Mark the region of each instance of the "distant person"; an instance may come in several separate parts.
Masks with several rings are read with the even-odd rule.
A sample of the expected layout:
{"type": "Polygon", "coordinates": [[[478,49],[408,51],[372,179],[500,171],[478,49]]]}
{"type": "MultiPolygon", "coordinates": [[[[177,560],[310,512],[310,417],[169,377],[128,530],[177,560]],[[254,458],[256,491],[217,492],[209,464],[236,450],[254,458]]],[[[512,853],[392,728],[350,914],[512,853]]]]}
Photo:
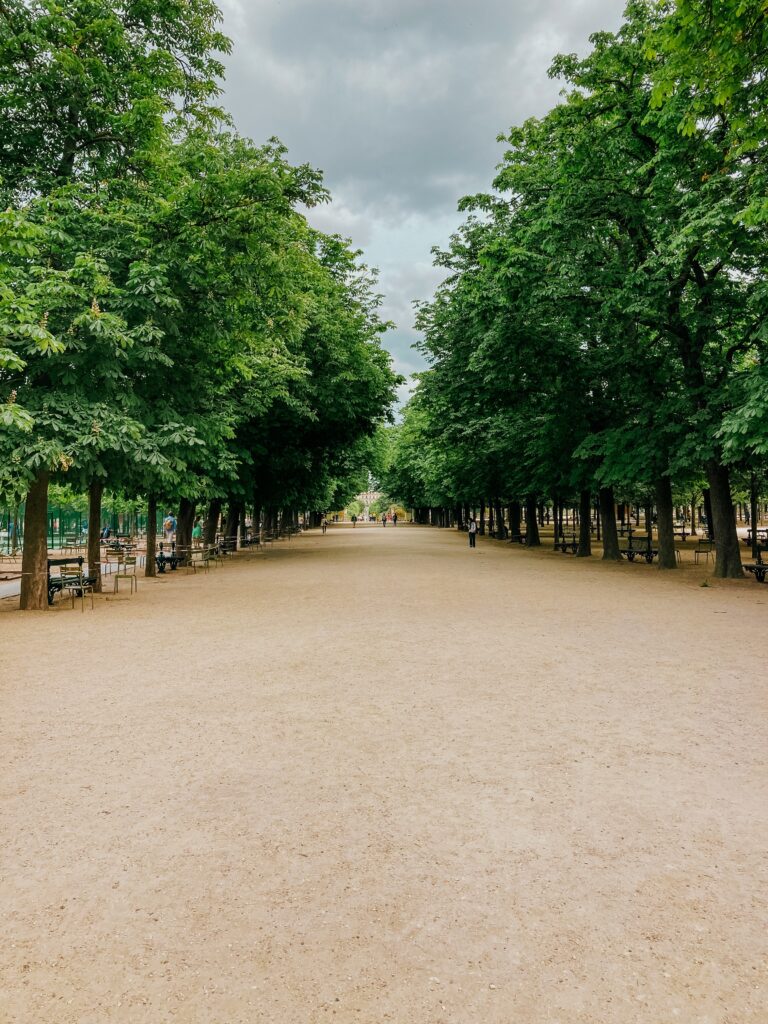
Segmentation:
{"type": "Polygon", "coordinates": [[[198,516],[195,520],[192,531],[192,537],[193,545],[197,548],[202,547],[202,533],[203,535],[202,519],[198,516]]]}
{"type": "Polygon", "coordinates": [[[353,528],[356,528],[357,518],[356,514],[351,517],[352,518],[352,522],[353,528]]]}
{"type": "Polygon", "coordinates": [[[396,512],[395,511],[392,515],[392,525],[396,527],[398,520],[398,516],[396,512]]]}
{"type": "Polygon", "coordinates": [[[469,545],[470,548],[476,548],[477,522],[474,516],[472,516],[469,521],[468,527],[469,545]]]}
{"type": "Polygon", "coordinates": [[[322,515],[321,524],[322,534],[326,534],[328,526],[328,521],[326,515],[322,515]]]}
{"type": "Polygon", "coordinates": [[[109,525],[105,524],[101,532],[101,540],[108,540],[111,535],[111,529],[109,525]]]}
{"type": "Polygon", "coordinates": [[[176,528],[176,520],[170,511],[166,516],[163,523],[163,527],[165,542],[172,543],[176,528]]]}
{"type": "Polygon", "coordinates": [[[383,512],[382,517],[382,526],[386,528],[387,518],[387,514],[383,512]]]}

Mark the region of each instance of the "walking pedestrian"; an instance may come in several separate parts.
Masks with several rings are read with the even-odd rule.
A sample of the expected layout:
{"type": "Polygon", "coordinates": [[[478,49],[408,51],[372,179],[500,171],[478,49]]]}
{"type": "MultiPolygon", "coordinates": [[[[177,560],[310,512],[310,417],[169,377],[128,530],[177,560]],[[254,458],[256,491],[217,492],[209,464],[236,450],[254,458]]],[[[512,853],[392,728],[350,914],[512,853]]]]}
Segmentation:
{"type": "Polygon", "coordinates": [[[327,530],[328,524],[327,518],[325,514],[322,517],[321,524],[322,534],[325,535],[327,530]]]}
{"type": "Polygon", "coordinates": [[[383,512],[382,517],[382,525],[385,529],[386,526],[387,520],[387,514],[383,512]]]}
{"type": "Polygon", "coordinates": [[[357,518],[356,514],[355,516],[354,514],[352,517],[352,522],[353,528],[356,528],[357,518]]]}
{"type": "Polygon", "coordinates": [[[194,548],[200,548],[202,545],[202,532],[203,534],[202,519],[198,516],[194,522],[192,533],[192,540],[194,548]]]}
{"type": "Polygon", "coordinates": [[[398,520],[398,516],[396,512],[395,511],[392,515],[392,525],[396,527],[398,520]]]}
{"type": "Polygon", "coordinates": [[[166,542],[171,543],[173,540],[176,529],[176,520],[172,513],[169,511],[166,516],[163,523],[163,528],[166,542]]]}
{"type": "Polygon", "coordinates": [[[471,516],[468,525],[469,545],[470,548],[476,548],[477,523],[475,517],[471,516]]]}

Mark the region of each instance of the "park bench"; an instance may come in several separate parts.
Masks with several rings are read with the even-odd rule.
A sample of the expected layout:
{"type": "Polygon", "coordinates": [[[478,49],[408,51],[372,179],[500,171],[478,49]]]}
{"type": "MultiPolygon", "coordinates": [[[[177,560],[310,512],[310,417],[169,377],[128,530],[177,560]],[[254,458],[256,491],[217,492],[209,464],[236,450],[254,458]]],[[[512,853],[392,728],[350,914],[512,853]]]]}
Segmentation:
{"type": "Polygon", "coordinates": [[[219,535],[217,543],[219,554],[223,556],[237,552],[238,543],[238,539],[237,535],[233,535],[229,536],[219,535]]]}
{"type": "Polygon", "coordinates": [[[86,576],[84,572],[84,559],[81,555],[75,558],[56,558],[47,560],[47,582],[48,604],[52,605],[57,593],[69,592],[73,608],[75,596],[82,597],[82,610],[84,610],[84,598],[86,593],[90,593],[93,607],[93,588],[97,578],[92,575],[86,576]],[[58,568],[58,575],[51,574],[51,568],[58,568]]]}
{"type": "Polygon", "coordinates": [[[574,530],[568,538],[564,533],[560,535],[555,535],[554,549],[566,553],[570,552],[576,554],[579,544],[574,530]]]}
{"type": "Polygon", "coordinates": [[[189,559],[186,564],[187,571],[192,570],[196,575],[198,568],[208,573],[211,559],[215,557],[213,550],[209,546],[191,550],[189,559]]]}
{"type": "Polygon", "coordinates": [[[649,565],[652,563],[654,557],[658,556],[658,549],[652,547],[651,536],[642,537],[642,546],[639,546],[634,537],[630,533],[627,546],[620,549],[620,553],[627,558],[629,562],[634,562],[636,557],[643,557],[649,565]]]}
{"type": "Polygon", "coordinates": [[[759,583],[764,583],[768,572],[768,563],[762,561],[761,552],[768,551],[768,547],[764,547],[758,546],[757,551],[757,559],[755,563],[743,565],[743,569],[754,576],[755,580],[759,583]]]}

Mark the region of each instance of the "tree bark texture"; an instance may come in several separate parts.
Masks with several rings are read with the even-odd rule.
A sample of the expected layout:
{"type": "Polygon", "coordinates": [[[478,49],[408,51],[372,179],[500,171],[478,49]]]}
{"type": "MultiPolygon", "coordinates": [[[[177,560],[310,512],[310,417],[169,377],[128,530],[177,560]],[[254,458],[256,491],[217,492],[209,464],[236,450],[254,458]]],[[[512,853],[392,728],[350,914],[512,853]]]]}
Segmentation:
{"type": "Polygon", "coordinates": [[[508,512],[509,530],[511,535],[519,537],[521,533],[521,507],[519,501],[513,501],[508,506],[508,512]]]}
{"type": "Polygon", "coordinates": [[[192,543],[192,532],[196,506],[195,502],[187,498],[181,498],[179,507],[176,536],[176,553],[182,556],[181,564],[188,565],[190,561],[190,555],[192,543]]]}
{"type": "Polygon", "coordinates": [[[496,539],[502,541],[505,539],[506,532],[505,527],[504,520],[503,505],[497,500],[495,507],[496,539]]]}
{"type": "Polygon", "coordinates": [[[757,560],[758,552],[758,536],[757,532],[758,522],[758,491],[755,473],[751,473],[750,494],[750,521],[752,541],[752,557],[757,560]]]}
{"type": "Polygon", "coordinates": [[[592,553],[591,544],[591,491],[587,489],[580,492],[579,518],[579,545],[577,551],[577,557],[590,557],[592,553]]]}
{"type": "Polygon", "coordinates": [[[714,541],[716,538],[714,521],[712,511],[711,492],[710,488],[704,488],[702,494],[702,498],[704,506],[706,521],[707,536],[710,541],[714,541]]]}
{"type": "Polygon", "coordinates": [[[21,610],[46,610],[48,606],[47,597],[47,507],[49,474],[46,470],[40,472],[29,488],[25,501],[24,534],[20,604],[21,610]]]}
{"type": "Polygon", "coordinates": [[[156,577],[156,572],[157,516],[157,498],[154,494],[150,494],[147,499],[146,554],[144,572],[145,577],[156,577]]]}
{"type": "Polygon", "coordinates": [[[658,569],[677,569],[674,533],[674,514],[671,479],[667,476],[657,479],[655,486],[655,496],[657,512],[658,542],[658,569]]]}
{"type": "Polygon", "coordinates": [[[528,496],[526,499],[526,546],[531,547],[541,546],[537,516],[538,510],[535,496],[528,496]]]}
{"type": "Polygon", "coordinates": [[[599,490],[600,511],[602,524],[603,546],[603,560],[621,561],[621,557],[618,534],[616,524],[614,498],[612,487],[604,487],[599,490]]]}
{"type": "Polygon", "coordinates": [[[214,546],[218,529],[222,506],[222,498],[214,498],[210,501],[204,527],[204,532],[203,536],[204,546],[208,548],[214,546]]]}
{"type": "MultiPolygon", "coordinates": [[[[240,508],[239,500],[231,499],[228,504],[227,514],[224,529],[224,535],[225,543],[235,549],[239,532],[240,508]]],[[[274,510],[272,514],[274,518],[274,510]]]]}
{"type": "Polygon", "coordinates": [[[744,578],[730,488],[729,471],[715,460],[709,460],[706,465],[706,473],[709,486],[712,517],[715,541],[715,563],[714,576],[718,578],[744,578]]]}
{"type": "Polygon", "coordinates": [[[89,510],[87,544],[88,573],[94,580],[93,588],[95,593],[102,593],[102,580],[100,546],[103,482],[101,479],[95,479],[90,482],[89,489],[89,510]]]}

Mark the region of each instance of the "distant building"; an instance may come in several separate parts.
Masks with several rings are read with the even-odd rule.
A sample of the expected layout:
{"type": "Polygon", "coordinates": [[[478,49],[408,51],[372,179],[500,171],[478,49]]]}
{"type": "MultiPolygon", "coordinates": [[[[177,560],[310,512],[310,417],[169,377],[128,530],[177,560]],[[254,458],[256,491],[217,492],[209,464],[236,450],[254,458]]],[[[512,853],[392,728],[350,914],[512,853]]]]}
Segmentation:
{"type": "Polygon", "coordinates": [[[364,505],[367,511],[368,507],[382,497],[383,492],[375,491],[367,491],[361,493],[356,496],[356,499],[364,505]]]}

